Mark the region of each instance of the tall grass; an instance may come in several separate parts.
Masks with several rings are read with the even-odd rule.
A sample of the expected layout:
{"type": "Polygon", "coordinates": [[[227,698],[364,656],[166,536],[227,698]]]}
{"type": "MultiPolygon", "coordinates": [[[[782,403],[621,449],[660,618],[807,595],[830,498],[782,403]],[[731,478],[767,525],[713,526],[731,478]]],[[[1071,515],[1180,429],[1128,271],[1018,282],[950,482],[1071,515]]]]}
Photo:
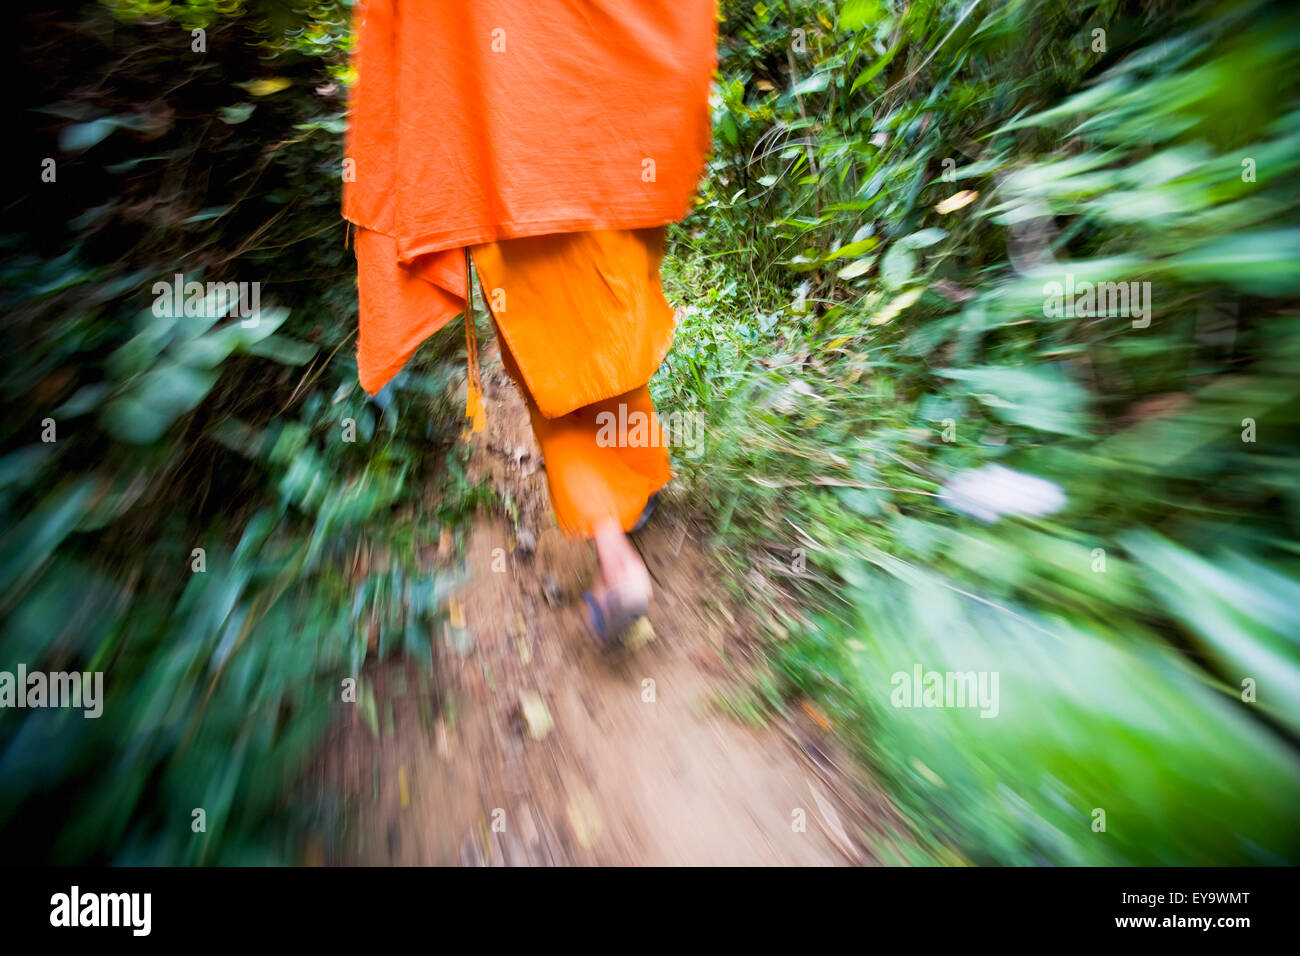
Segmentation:
{"type": "Polygon", "coordinates": [[[1300,859],[1295,813],[1300,790],[1297,620],[1297,335],[1300,22],[1268,4],[846,2],[726,3],[714,159],[700,206],[674,235],[668,285],[687,308],[676,346],[655,388],[665,407],[699,410],[710,424],[708,454],[681,464],[703,509],[715,516],[718,555],[777,623],[775,707],[793,695],[810,695],[898,796],[928,859],[1005,863],[1270,863],[1300,859]],[[963,512],[948,485],[959,476],[985,484],[992,464],[1049,481],[1065,498],[1059,512],[1036,515],[1024,495],[993,523],[963,512]],[[967,707],[898,707],[895,675],[924,671],[997,673],[1001,700],[996,718],[967,707]],[[1069,281],[1151,283],[1150,316],[1053,315],[1045,291],[1069,281]]]}

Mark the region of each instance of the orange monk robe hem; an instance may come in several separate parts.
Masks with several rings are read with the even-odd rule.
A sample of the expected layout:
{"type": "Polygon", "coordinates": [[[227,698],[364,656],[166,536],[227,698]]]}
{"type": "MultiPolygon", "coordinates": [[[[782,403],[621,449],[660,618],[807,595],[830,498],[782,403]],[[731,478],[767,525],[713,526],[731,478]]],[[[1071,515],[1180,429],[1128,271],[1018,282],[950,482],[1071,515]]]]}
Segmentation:
{"type": "Polygon", "coordinates": [[[664,298],[659,272],[665,239],[664,226],[638,230],[603,230],[531,237],[477,245],[471,250],[487,303],[500,333],[522,372],[530,396],[544,417],[555,418],[646,385],[671,347],[675,319],[673,309],[664,298]]]}
{"type": "Polygon", "coordinates": [[[601,446],[599,420],[602,413],[608,413],[616,419],[640,412],[648,417],[652,433],[662,435],[650,392],[645,385],[586,406],[564,416],[549,419],[540,412],[507,342],[503,342],[501,353],[502,364],[523,395],[539,450],[544,461],[549,495],[558,526],[568,535],[592,538],[602,523],[615,518],[625,532],[631,531],[640,518],[649,497],[665,486],[673,477],[666,443],[662,441],[644,446],[601,446]]]}

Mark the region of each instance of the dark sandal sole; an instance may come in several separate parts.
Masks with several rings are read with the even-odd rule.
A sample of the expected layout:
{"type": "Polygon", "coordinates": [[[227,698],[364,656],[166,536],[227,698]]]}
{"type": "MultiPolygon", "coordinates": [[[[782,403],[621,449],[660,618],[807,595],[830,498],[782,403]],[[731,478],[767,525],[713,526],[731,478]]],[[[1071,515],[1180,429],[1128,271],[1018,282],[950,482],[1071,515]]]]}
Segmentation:
{"type": "Polygon", "coordinates": [[[583,596],[587,606],[589,624],[603,647],[610,648],[622,646],[626,637],[647,613],[647,607],[641,604],[635,605],[625,605],[620,602],[614,602],[616,606],[611,608],[601,602],[589,591],[584,591],[583,596]]]}

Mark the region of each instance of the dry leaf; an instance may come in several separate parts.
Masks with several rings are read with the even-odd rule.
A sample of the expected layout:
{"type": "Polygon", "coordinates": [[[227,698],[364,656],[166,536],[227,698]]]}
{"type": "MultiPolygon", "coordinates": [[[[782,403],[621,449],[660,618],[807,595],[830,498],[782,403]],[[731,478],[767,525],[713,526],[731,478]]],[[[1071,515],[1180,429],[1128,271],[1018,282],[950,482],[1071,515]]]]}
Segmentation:
{"type": "Polygon", "coordinates": [[[515,611],[507,617],[507,630],[510,637],[517,639],[523,638],[527,633],[526,624],[522,615],[515,611]]]}
{"type": "Polygon", "coordinates": [[[520,701],[523,717],[530,737],[537,741],[541,741],[550,733],[554,726],[552,718],[541,695],[534,691],[520,691],[520,701]]]}
{"type": "Polygon", "coordinates": [[[634,623],[625,637],[623,643],[628,652],[637,650],[655,639],[656,635],[648,618],[643,616],[634,623]]]}
{"type": "Polygon", "coordinates": [[[593,799],[585,789],[581,789],[570,799],[567,809],[568,818],[578,843],[585,849],[592,849],[603,828],[603,822],[593,799]]]}
{"type": "Polygon", "coordinates": [[[936,204],[933,209],[940,214],[945,215],[960,209],[972,203],[979,195],[978,191],[970,190],[962,190],[936,204]]]}

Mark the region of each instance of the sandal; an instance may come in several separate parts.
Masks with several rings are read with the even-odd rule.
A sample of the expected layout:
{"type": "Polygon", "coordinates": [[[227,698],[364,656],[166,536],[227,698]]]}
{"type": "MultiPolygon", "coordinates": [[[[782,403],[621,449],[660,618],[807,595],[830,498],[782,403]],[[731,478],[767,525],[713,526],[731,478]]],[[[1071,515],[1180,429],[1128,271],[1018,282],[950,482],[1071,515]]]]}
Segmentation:
{"type": "Polygon", "coordinates": [[[599,641],[607,648],[621,646],[627,637],[647,614],[648,606],[644,600],[625,603],[617,591],[606,591],[604,598],[598,598],[590,591],[584,591],[583,596],[588,608],[588,620],[599,641]]]}

